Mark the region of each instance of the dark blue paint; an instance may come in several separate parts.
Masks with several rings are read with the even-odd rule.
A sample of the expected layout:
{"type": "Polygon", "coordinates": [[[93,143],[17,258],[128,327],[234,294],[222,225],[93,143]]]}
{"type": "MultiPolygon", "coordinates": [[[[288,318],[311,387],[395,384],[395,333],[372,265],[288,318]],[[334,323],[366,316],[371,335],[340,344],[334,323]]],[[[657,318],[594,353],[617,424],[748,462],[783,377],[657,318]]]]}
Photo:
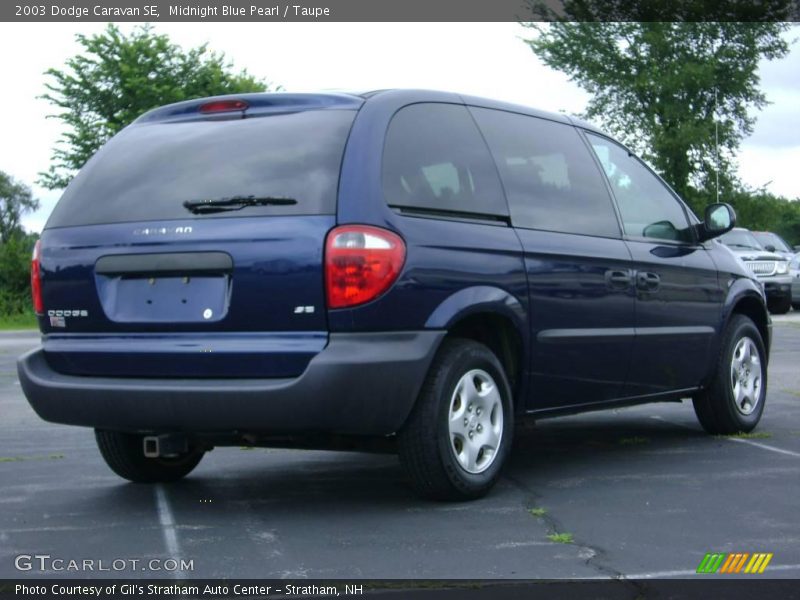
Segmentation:
{"type": "MultiPolygon", "coordinates": [[[[517,106],[440,92],[398,91],[364,97],[344,94],[245,95],[250,106],[244,116],[320,108],[358,110],[343,156],[336,215],[186,219],[181,221],[103,225],[45,230],[41,240],[45,308],[88,310],[89,317],[68,317],[67,329],[52,328],[47,317],[40,319],[48,361],[62,373],[151,377],[296,377],[325,346],[330,332],[377,332],[451,328],[464,318],[483,313],[504,316],[514,325],[522,342],[523,397],[517,399],[518,408],[553,411],[700,386],[707,376],[719,346],[719,335],[738,302],[748,298],[763,308],[763,294],[727,250],[713,241],[693,248],[513,228],[506,224],[402,215],[387,206],[382,196],[381,165],[384,139],[391,117],[404,106],[419,102],[442,102],[504,109],[572,124],[569,118],[517,106]],[[117,312],[108,305],[114,282],[94,274],[94,265],[102,255],[164,252],[225,251],[233,258],[234,271],[226,278],[221,318],[204,319],[193,311],[201,307],[206,294],[197,292],[189,310],[173,305],[170,322],[146,318],[147,289],[142,282],[125,284],[124,312],[117,312]],[[337,224],[362,223],[391,229],[405,239],[407,258],[399,279],[387,293],[370,303],[353,309],[325,310],[323,256],[325,234],[337,224]],[[657,291],[644,292],[611,284],[608,274],[629,271],[657,272],[662,282],[657,291]],[[165,228],[166,234],[141,236],[134,232],[142,228],[165,228]],[[313,306],[314,313],[295,313],[298,306],[313,306]],[[592,336],[591,330],[606,330],[614,335],[592,336]],[[191,235],[176,233],[180,227],[192,227],[191,235]]],[[[157,121],[204,119],[196,112],[206,99],[159,108],[141,117],[134,127],[157,121]]],[[[154,298],[165,303],[174,299],[174,289],[154,298]]],[[[239,113],[210,118],[242,118],[239,113]]]]}

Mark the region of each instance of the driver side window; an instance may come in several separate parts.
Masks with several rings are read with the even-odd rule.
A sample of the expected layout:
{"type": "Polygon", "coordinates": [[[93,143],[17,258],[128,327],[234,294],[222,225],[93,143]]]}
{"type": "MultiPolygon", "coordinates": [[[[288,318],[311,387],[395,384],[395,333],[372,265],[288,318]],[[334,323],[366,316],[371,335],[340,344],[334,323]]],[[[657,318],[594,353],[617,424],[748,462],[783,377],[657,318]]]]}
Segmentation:
{"type": "Polygon", "coordinates": [[[586,134],[609,180],[616,198],[626,235],[633,237],[660,239],[674,241],[689,242],[693,240],[685,213],[680,204],[664,185],[635,157],[622,147],[607,139],[591,134],[586,134]]]}

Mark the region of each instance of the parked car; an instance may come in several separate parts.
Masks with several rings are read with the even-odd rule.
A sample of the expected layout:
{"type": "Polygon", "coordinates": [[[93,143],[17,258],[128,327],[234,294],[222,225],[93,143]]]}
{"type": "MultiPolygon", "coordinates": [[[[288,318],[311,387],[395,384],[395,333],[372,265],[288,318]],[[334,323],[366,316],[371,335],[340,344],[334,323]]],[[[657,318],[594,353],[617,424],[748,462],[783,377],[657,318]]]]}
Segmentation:
{"type": "Polygon", "coordinates": [[[791,309],[792,301],[791,278],[789,274],[789,261],[779,254],[765,250],[760,244],[751,231],[741,228],[736,228],[720,237],[720,241],[731,249],[764,286],[767,297],[770,312],[777,314],[784,314],[791,309]]]}
{"type": "Polygon", "coordinates": [[[792,279],[792,305],[794,309],[800,311],[800,254],[796,255],[790,263],[790,275],[792,279]]]}
{"type": "Polygon", "coordinates": [[[780,255],[786,259],[791,261],[797,253],[785,240],[775,233],[767,232],[752,231],[753,235],[762,247],[769,252],[775,253],[780,255]]]}
{"type": "Polygon", "coordinates": [[[669,187],[626,148],[592,126],[563,115],[449,93],[395,90],[363,94],[258,94],[187,101],[150,111],[113,138],[90,160],[65,191],[43,231],[32,260],[33,297],[43,345],[19,359],[21,386],[36,412],[48,421],[94,427],[101,455],[118,475],[136,482],[172,481],[184,477],[214,446],[395,447],[415,488],[428,497],[466,499],[484,495],[497,479],[511,447],[515,421],[689,397],[702,426],[714,435],[753,430],[765,409],[771,325],[762,286],[729,251],[711,239],[732,229],[736,216],[728,204],[711,205],[701,223],[669,187]]]}

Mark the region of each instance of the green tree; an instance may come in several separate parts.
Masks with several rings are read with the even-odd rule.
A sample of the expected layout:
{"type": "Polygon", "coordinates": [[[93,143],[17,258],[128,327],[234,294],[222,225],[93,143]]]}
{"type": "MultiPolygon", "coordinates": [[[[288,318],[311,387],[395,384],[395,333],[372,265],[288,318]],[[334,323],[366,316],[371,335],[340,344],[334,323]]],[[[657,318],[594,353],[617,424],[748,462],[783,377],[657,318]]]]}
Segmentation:
{"type": "Polygon", "coordinates": [[[0,315],[23,313],[30,305],[29,274],[31,252],[37,236],[25,232],[21,224],[21,216],[38,208],[40,202],[32,196],[31,189],[16,180],[0,170],[0,315]]]}
{"type": "Polygon", "coordinates": [[[67,129],[53,149],[50,170],[40,174],[38,183],[49,189],[64,188],[77,171],[109,138],[149,109],[166,104],[194,98],[214,95],[265,91],[268,87],[265,82],[243,71],[233,73],[232,66],[223,55],[209,51],[206,45],[184,51],[165,35],[156,34],[148,24],[135,29],[127,35],[111,24],[102,33],[90,36],[78,34],[76,38],[83,51],[67,60],[64,69],[50,69],[45,73],[50,79],[46,86],[48,92],[42,96],[60,110],[50,117],[61,119],[67,129]]]}
{"type": "MultiPolygon", "coordinates": [[[[565,2],[565,18],[549,24],[525,24],[539,33],[526,41],[545,64],[566,74],[592,95],[583,117],[595,121],[627,144],[649,162],[675,190],[697,210],[713,197],[717,167],[715,135],[718,128],[720,189],[728,192],[737,188],[732,160],[742,139],[751,133],[754,122],[753,110],[763,108],[768,101],[759,88],[758,64],[760,59],[777,59],[788,53],[788,44],[781,35],[789,26],[785,23],[755,20],[751,15],[741,19],[754,22],[677,22],[653,21],[653,14],[638,15],[642,22],[588,22],[589,17],[596,19],[616,18],[638,5],[666,7],[667,3],[635,3],[611,0],[603,2],[565,2]],[[602,13],[590,12],[597,6],[604,6],[602,13]]],[[[705,2],[689,2],[697,11],[705,2]]]]}
{"type": "Polygon", "coordinates": [[[39,206],[39,201],[34,198],[30,188],[14,179],[0,170],[0,244],[6,244],[16,235],[23,232],[21,224],[21,218],[23,214],[36,210],[39,206]]]}
{"type": "Polygon", "coordinates": [[[0,245],[0,315],[17,315],[31,310],[30,279],[30,272],[31,256],[33,247],[39,235],[18,230],[6,241],[0,245]]]}

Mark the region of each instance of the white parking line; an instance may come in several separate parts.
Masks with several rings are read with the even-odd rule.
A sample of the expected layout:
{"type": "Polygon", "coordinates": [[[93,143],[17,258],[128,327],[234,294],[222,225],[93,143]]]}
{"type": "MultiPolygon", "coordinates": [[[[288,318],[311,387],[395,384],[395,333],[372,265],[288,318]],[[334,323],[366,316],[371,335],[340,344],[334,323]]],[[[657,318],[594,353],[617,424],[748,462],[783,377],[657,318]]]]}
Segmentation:
{"type": "MultiPolygon", "coordinates": [[[[757,442],[751,440],[733,437],[722,436],[722,438],[728,441],[747,444],[755,447],[774,452],[800,458],[800,453],[775,447],[757,442]]],[[[693,428],[664,418],[660,416],[652,416],[651,418],[680,427],[694,431],[697,431],[693,428]]]]}
{"type": "MultiPolygon", "coordinates": [[[[166,547],[170,559],[179,560],[181,556],[180,547],[178,541],[174,517],[167,498],[163,485],[156,485],[155,488],[157,511],[166,547]]],[[[179,571],[173,571],[172,575],[176,577],[180,577],[179,571]]]]}
{"type": "Polygon", "coordinates": [[[800,458],[800,453],[775,447],[765,444],[760,443],[745,439],[737,438],[727,438],[729,441],[748,444],[752,446],[758,447],[767,450],[800,458]]]}

